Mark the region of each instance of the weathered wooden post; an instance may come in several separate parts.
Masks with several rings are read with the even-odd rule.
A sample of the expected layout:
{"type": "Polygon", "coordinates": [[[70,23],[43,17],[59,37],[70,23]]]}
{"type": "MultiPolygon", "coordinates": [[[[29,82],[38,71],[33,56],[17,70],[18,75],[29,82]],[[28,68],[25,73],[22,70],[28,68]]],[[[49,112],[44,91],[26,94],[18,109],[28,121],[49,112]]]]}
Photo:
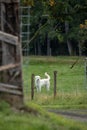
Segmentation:
{"type": "Polygon", "coordinates": [[[57,71],[54,71],[54,97],[55,99],[57,92],[56,94],[57,84],[57,71]]]}
{"type": "Polygon", "coordinates": [[[16,107],[21,107],[23,104],[23,90],[22,73],[21,54],[21,49],[20,36],[19,19],[19,0],[0,0],[0,63],[1,61],[0,66],[0,99],[6,100],[8,102],[12,105],[16,107]]]}
{"type": "Polygon", "coordinates": [[[31,77],[31,100],[35,99],[34,98],[34,74],[32,74],[31,77]]]}

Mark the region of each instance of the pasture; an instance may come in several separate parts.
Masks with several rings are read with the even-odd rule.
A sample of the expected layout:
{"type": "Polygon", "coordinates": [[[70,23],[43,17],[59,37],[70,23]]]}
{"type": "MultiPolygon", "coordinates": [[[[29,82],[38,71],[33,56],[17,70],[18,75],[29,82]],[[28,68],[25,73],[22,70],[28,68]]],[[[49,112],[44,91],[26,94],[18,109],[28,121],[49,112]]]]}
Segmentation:
{"type": "MultiPolygon", "coordinates": [[[[63,109],[68,108],[67,110],[75,108],[74,110],[76,110],[76,108],[82,108],[82,110],[86,108],[87,110],[87,92],[84,81],[85,81],[84,76],[84,57],[81,57],[72,69],[69,68],[76,62],[77,57],[28,57],[24,57],[23,71],[24,89],[24,95],[25,107],[27,104],[27,106],[30,111],[18,110],[15,109],[10,107],[9,104],[6,103],[2,101],[0,101],[0,130],[18,130],[16,129],[23,130],[27,129],[32,130],[81,130],[86,130],[87,128],[87,123],[79,120],[78,121],[71,119],[65,118],[65,117],[61,115],[57,115],[53,113],[48,112],[46,109],[50,108],[54,109],[63,108],[63,109]],[[37,93],[35,88],[35,91],[34,100],[31,100],[31,75],[33,74],[37,75],[37,74],[43,77],[45,72],[49,73],[51,77],[51,84],[50,91],[48,92],[43,88],[41,93],[37,93]],[[57,95],[55,99],[54,100],[53,93],[53,76],[53,72],[55,69],[58,73],[57,78],[57,95]],[[29,61],[29,63],[25,64],[25,61],[29,61]]],[[[87,111],[84,111],[84,114],[87,114],[87,111]]]]}
{"type": "Polygon", "coordinates": [[[24,89],[24,93],[25,101],[26,103],[30,101],[31,99],[31,76],[32,74],[36,75],[40,75],[43,79],[44,77],[44,73],[47,72],[51,77],[51,83],[50,90],[48,93],[45,88],[42,88],[42,89],[41,93],[37,93],[35,88],[34,92],[35,92],[34,96],[34,100],[32,101],[45,107],[72,107],[87,107],[86,105],[87,103],[87,92],[85,79],[84,62],[84,57],[76,57],[58,56],[60,57],[46,57],[40,56],[38,57],[33,56],[29,57],[24,57],[23,66],[23,71],[24,89]],[[53,97],[54,81],[54,73],[52,73],[56,70],[57,72],[57,95],[55,99],[55,101],[53,97]],[[24,62],[29,61],[28,65],[24,62]]]}

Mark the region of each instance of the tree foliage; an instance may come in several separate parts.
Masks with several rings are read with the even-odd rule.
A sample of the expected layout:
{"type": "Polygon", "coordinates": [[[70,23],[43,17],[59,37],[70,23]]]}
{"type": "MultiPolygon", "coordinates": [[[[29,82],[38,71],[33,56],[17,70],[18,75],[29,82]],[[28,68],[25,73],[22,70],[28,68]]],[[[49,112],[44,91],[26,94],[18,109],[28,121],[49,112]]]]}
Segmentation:
{"type": "MultiPolygon", "coordinates": [[[[57,45],[61,45],[63,47],[62,45],[67,46],[67,39],[69,39],[71,45],[74,50],[77,52],[74,53],[78,54],[78,51],[76,51],[76,50],[80,49],[78,47],[79,41],[84,41],[84,43],[87,39],[86,37],[87,31],[87,19],[86,21],[87,13],[87,0],[66,0],[21,0],[21,4],[22,3],[27,6],[31,6],[31,13],[30,11],[31,17],[31,24],[30,28],[31,32],[30,36],[32,40],[32,44],[31,46],[34,47],[33,45],[39,43],[40,46],[45,46],[45,50],[46,50],[47,38],[48,37],[50,41],[50,46],[54,47],[53,43],[54,45],[55,41],[57,45]],[[68,24],[68,30],[66,34],[66,32],[65,23],[67,22],[68,24]],[[85,21],[85,23],[83,25],[84,19],[85,21]],[[44,24],[45,24],[44,28],[42,28],[44,24]],[[62,43],[64,44],[61,44],[62,43]]],[[[62,48],[56,48],[56,51],[60,51],[58,50],[62,48]]],[[[68,52],[65,53],[68,54],[68,52]]]]}

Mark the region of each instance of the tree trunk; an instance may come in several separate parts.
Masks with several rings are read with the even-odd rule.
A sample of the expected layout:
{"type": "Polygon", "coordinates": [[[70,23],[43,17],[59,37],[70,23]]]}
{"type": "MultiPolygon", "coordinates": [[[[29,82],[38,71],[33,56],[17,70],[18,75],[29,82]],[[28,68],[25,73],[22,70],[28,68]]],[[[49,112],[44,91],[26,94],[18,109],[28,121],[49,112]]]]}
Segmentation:
{"type": "MultiPolygon", "coordinates": [[[[67,43],[69,55],[73,55],[73,48],[71,43],[69,39],[68,38],[67,36],[67,43]]],[[[65,24],[65,30],[66,36],[68,34],[69,30],[69,23],[66,19],[65,24]]],[[[65,12],[68,13],[67,7],[66,9],[65,7],[65,12]]]]}
{"type": "Polygon", "coordinates": [[[67,39],[67,41],[68,51],[70,56],[74,55],[74,53],[72,45],[69,39],[67,39]]]}
{"type": "Polygon", "coordinates": [[[51,53],[50,42],[49,36],[47,34],[47,56],[51,56],[51,53]]]}
{"type": "Polygon", "coordinates": [[[78,45],[79,49],[79,56],[82,56],[82,46],[80,40],[78,45]]]}
{"type": "MultiPolygon", "coordinates": [[[[67,43],[69,55],[73,55],[73,48],[71,43],[69,39],[67,37],[67,43]]],[[[69,22],[67,21],[65,21],[65,30],[66,36],[68,34],[69,30],[69,22]]]]}
{"type": "Polygon", "coordinates": [[[36,40],[34,43],[34,52],[36,56],[37,54],[37,50],[36,47],[37,49],[36,44],[36,40]]]}
{"type": "MultiPolygon", "coordinates": [[[[37,42],[38,40],[37,45],[37,49],[38,55],[41,55],[41,48],[40,37],[40,33],[38,38],[37,42]]],[[[40,30],[41,23],[39,23],[38,27],[40,30]]]]}
{"type": "Polygon", "coordinates": [[[38,52],[37,50],[39,56],[40,54],[41,56],[41,46],[39,40],[37,44],[37,48],[38,52]]]}

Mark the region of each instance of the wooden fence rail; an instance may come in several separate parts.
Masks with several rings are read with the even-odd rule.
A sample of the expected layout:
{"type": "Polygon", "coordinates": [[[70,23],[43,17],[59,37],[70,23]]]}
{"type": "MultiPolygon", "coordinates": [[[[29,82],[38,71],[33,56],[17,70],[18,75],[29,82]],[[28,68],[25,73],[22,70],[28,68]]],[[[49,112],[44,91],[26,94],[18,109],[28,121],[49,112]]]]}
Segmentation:
{"type": "Polygon", "coordinates": [[[0,31],[0,40],[7,43],[14,45],[18,45],[18,37],[11,34],[10,34],[0,31]]]}
{"type": "Polygon", "coordinates": [[[0,66],[0,71],[2,71],[14,68],[19,66],[20,64],[21,63],[17,63],[15,64],[11,63],[11,64],[0,66]]]}
{"type": "Polygon", "coordinates": [[[22,95],[22,92],[20,90],[22,89],[19,90],[20,87],[13,85],[6,84],[2,83],[0,83],[0,92],[10,93],[11,94],[18,95],[22,95]]]}

